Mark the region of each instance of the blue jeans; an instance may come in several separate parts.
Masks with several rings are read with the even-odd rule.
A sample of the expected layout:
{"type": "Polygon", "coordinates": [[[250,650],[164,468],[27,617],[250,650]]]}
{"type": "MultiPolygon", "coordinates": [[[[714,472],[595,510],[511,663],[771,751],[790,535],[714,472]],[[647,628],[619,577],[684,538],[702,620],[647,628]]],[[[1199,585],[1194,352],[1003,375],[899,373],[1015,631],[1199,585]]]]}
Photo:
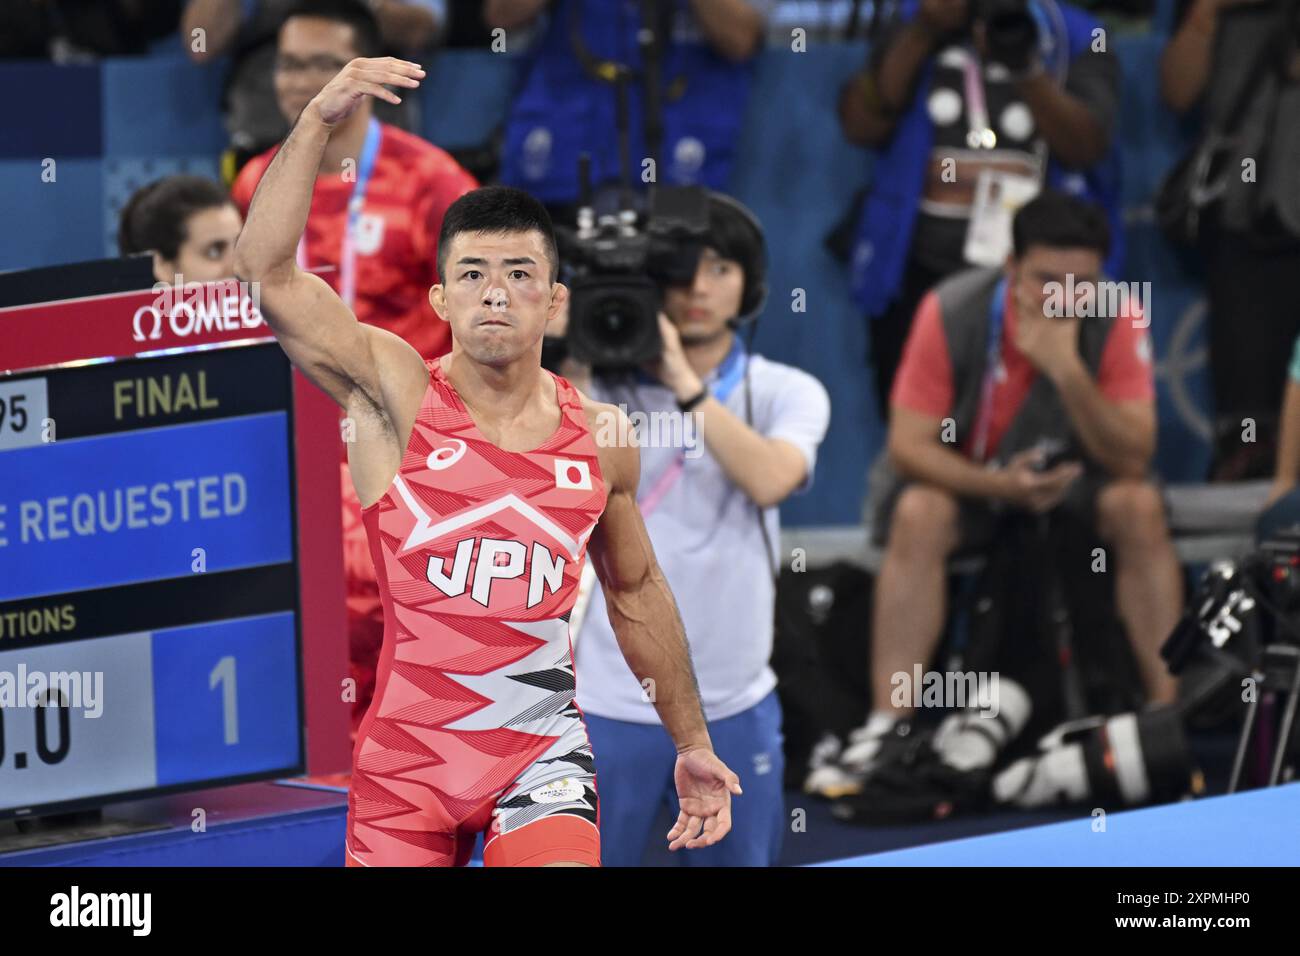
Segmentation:
{"type": "MultiPolygon", "coordinates": [[[[706,866],[768,866],[776,864],[787,823],[783,792],[784,763],[780,705],[775,690],[753,707],[726,719],[710,722],[707,727],[718,757],[739,776],[744,794],[732,799],[732,829],[720,843],[708,848],[678,850],[673,854],[679,865],[706,866]]],[[[667,806],[674,820],[680,811],[673,774],[677,754],[671,739],[661,725],[626,722],[584,714],[595,760],[600,816],[602,866],[638,866],[650,840],[665,840],[666,833],[650,832],[661,808],[667,806]]]]}

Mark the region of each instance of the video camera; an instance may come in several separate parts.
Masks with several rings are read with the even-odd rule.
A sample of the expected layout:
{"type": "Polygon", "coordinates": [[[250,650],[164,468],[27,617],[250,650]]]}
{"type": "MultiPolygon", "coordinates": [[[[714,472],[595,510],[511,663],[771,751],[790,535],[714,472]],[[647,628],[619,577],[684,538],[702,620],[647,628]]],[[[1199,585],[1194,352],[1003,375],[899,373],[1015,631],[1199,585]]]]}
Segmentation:
{"type": "Polygon", "coordinates": [[[692,283],[708,231],[709,193],[702,187],[658,187],[651,194],[648,213],[640,224],[635,209],[625,208],[614,214],[597,217],[590,204],[580,207],[576,227],[556,225],[556,236],[567,284],[571,290],[567,343],[570,354],[598,369],[630,368],[657,358],[663,348],[658,323],[665,287],[692,283]]]}
{"type": "MultiPolygon", "coordinates": [[[[663,102],[669,88],[684,96],[688,81],[682,74],[665,83],[664,74],[674,5],[656,0],[642,0],[638,66],[598,56],[587,46],[582,28],[582,1],[569,4],[569,40],[576,60],[593,80],[612,85],[615,99],[615,130],[619,154],[618,209],[600,215],[592,198],[590,156],[580,155],[578,163],[579,199],[576,226],[555,224],[564,282],[571,289],[566,352],[598,371],[622,372],[659,357],[663,345],[657,324],[665,287],[692,284],[708,232],[711,193],[702,186],[666,186],[651,182],[644,216],[636,207],[632,186],[629,126],[631,87],[640,89],[646,159],[657,165],[664,134],[663,102]]],[[[746,276],[745,319],[758,313],[767,291],[761,277],[746,276]]],[[[756,220],[750,223],[761,241],[762,231],[756,220]]],[[[736,204],[748,220],[753,217],[736,204]]]]}
{"type": "Polygon", "coordinates": [[[1241,695],[1247,706],[1228,792],[1236,791],[1245,765],[1246,752],[1256,725],[1261,694],[1277,694],[1287,699],[1276,733],[1268,785],[1279,783],[1289,754],[1300,697],[1300,525],[1282,529],[1241,562],[1217,561],[1203,574],[1186,612],[1160,651],[1172,673],[1179,674],[1195,661],[1214,663],[1217,675],[1185,709],[1189,710],[1231,682],[1253,690],[1241,695]]]}
{"type": "Polygon", "coordinates": [[[1300,525],[1282,529],[1275,538],[1262,542],[1256,551],[1240,563],[1217,561],[1203,574],[1189,609],[1161,651],[1173,674],[1179,674],[1194,656],[1209,649],[1221,656],[1228,655],[1242,671],[1255,670],[1263,663],[1263,646],[1272,643],[1290,644],[1300,648],[1300,525]]]}

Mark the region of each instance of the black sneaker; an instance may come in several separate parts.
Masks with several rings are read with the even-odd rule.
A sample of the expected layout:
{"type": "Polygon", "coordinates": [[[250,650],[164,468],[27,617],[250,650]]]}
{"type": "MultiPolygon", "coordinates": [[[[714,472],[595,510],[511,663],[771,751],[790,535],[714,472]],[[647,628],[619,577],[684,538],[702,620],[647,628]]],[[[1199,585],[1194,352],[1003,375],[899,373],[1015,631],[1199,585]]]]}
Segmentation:
{"type": "Polygon", "coordinates": [[[831,813],[838,819],[868,825],[889,825],[944,819],[955,813],[978,809],[988,804],[991,775],[987,769],[968,771],[959,770],[943,762],[932,746],[933,733],[912,735],[886,752],[883,748],[880,757],[858,792],[834,800],[831,813]]]}
{"type": "Polygon", "coordinates": [[[912,722],[908,719],[899,719],[886,729],[878,721],[873,728],[871,721],[850,733],[847,745],[836,759],[824,760],[819,764],[814,763],[803,786],[806,793],[833,799],[860,793],[866,781],[882,761],[890,761],[912,738],[912,722]]]}

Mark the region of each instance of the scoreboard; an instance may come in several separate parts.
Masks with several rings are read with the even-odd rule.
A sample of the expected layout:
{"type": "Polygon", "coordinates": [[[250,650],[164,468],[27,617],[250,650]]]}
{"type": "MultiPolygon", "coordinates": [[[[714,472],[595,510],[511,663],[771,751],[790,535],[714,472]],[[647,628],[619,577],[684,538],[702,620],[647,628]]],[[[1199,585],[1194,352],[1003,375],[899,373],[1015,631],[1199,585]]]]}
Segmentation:
{"type": "Polygon", "coordinates": [[[0,285],[0,818],[90,806],[125,798],[302,772],[305,768],[302,639],[304,593],[300,552],[294,374],[245,289],[197,286],[187,301],[177,290],[143,291],[135,262],[59,270],[59,286],[128,289],[5,307],[3,296],[25,297],[0,285]]]}

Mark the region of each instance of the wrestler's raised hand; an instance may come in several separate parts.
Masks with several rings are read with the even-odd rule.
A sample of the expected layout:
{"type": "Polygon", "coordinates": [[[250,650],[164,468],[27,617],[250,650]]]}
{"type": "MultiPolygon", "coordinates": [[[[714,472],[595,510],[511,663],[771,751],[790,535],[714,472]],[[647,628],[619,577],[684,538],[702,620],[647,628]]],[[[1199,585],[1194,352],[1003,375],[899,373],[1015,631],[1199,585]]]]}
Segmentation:
{"type": "Polygon", "coordinates": [[[326,126],[334,127],[354,112],[364,96],[372,96],[396,105],[401,102],[400,96],[384,87],[389,86],[416,89],[426,72],[417,64],[392,57],[354,58],[316,95],[308,106],[326,126]]]}

